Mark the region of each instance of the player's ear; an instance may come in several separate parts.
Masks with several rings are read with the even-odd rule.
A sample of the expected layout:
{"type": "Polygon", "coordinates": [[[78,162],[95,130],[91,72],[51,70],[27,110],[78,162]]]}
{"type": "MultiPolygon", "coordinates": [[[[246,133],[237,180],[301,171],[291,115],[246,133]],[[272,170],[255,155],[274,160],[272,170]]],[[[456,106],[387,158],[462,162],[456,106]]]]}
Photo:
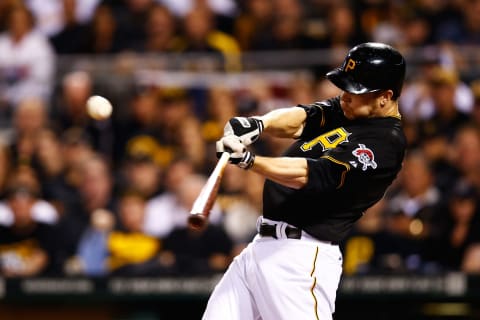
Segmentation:
{"type": "Polygon", "coordinates": [[[393,91],[391,90],[386,90],[382,92],[380,96],[380,106],[382,107],[386,106],[388,102],[392,100],[393,95],[393,91]]]}

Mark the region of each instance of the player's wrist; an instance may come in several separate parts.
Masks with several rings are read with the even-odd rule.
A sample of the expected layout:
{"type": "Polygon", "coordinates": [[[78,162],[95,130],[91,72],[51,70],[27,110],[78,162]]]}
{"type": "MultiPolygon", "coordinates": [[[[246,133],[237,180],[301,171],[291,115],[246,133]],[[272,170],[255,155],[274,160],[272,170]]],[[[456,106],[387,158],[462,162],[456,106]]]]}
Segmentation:
{"type": "Polygon", "coordinates": [[[237,166],[245,170],[246,170],[250,169],[253,165],[256,157],[254,153],[250,151],[246,151],[248,152],[245,152],[244,156],[240,162],[238,162],[237,166]]]}

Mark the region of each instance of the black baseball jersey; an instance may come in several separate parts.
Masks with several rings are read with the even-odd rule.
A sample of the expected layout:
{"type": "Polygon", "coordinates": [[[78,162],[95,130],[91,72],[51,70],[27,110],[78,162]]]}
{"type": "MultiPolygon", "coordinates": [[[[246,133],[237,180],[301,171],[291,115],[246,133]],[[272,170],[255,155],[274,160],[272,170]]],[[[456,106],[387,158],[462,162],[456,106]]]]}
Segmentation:
{"type": "Polygon", "coordinates": [[[374,118],[350,120],[345,117],[340,106],[340,96],[331,99],[307,105],[299,105],[307,112],[307,120],[301,136],[285,151],[284,156],[308,158],[308,182],[302,189],[295,189],[284,186],[267,179],[264,186],[263,199],[263,214],[265,218],[287,222],[304,230],[320,240],[339,242],[349,231],[365,210],[382,198],[386,190],[395,178],[401,168],[406,146],[406,139],[402,130],[401,119],[396,117],[374,118]]]}

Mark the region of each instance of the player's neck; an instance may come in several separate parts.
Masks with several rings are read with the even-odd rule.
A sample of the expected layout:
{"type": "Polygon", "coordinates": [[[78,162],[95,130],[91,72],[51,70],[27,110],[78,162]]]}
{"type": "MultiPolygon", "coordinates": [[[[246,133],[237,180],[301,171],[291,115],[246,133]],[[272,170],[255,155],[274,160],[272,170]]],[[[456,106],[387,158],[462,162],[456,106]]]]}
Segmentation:
{"type": "Polygon", "coordinates": [[[387,102],[385,106],[379,109],[378,110],[377,116],[380,117],[398,117],[402,116],[400,114],[398,103],[399,102],[391,100],[387,102]]]}

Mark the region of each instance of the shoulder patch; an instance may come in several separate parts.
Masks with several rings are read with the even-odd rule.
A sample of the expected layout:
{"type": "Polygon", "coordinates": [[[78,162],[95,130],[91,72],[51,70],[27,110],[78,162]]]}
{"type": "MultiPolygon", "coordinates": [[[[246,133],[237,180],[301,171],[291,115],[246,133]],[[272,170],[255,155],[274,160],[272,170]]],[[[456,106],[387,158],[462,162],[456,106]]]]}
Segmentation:
{"type": "Polygon", "coordinates": [[[359,144],[359,147],[352,151],[352,153],[363,166],[362,165],[362,170],[365,171],[367,170],[369,166],[373,169],[377,169],[377,164],[374,159],[374,154],[372,150],[364,145],[365,144],[359,144]]]}

